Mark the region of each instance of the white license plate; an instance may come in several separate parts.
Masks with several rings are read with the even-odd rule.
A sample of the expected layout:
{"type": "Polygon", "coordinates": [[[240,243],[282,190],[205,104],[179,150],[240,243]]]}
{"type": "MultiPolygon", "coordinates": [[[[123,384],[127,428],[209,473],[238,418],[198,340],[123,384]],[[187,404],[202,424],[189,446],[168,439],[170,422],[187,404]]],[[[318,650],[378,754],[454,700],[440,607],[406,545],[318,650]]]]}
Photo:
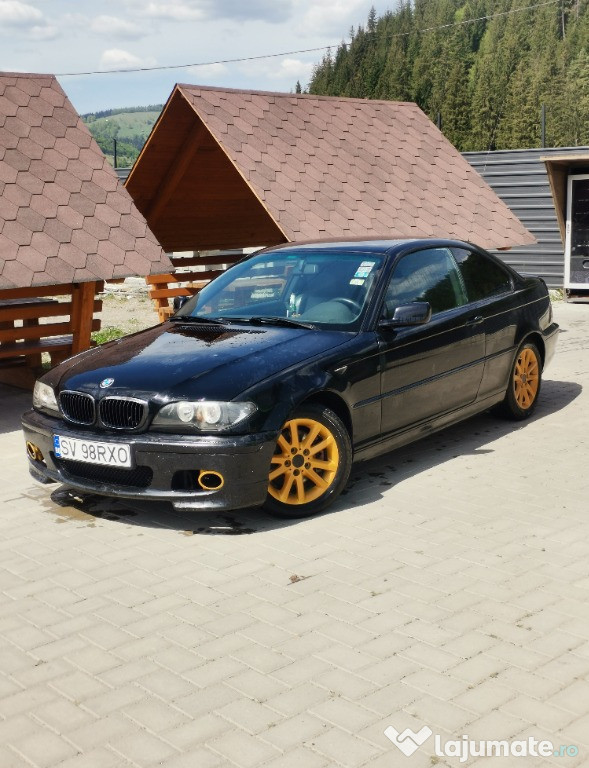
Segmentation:
{"type": "Polygon", "coordinates": [[[108,443],[54,435],[53,442],[55,455],[59,458],[95,464],[122,467],[132,467],[131,448],[129,444],[115,443],[108,443]]]}

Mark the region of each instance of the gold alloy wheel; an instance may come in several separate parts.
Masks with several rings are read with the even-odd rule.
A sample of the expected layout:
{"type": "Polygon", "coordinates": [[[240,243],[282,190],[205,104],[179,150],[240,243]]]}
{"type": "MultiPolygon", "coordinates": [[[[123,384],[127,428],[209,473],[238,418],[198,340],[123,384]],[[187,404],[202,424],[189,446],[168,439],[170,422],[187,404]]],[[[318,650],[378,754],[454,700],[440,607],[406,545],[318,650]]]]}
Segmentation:
{"type": "Polygon", "coordinates": [[[515,364],[513,380],[515,400],[518,406],[523,410],[529,409],[533,404],[537,396],[539,385],[539,364],[534,349],[525,346],[520,352],[515,364]]]}
{"type": "Polygon", "coordinates": [[[269,476],[269,494],[278,501],[290,505],[301,505],[314,501],[327,491],[334,479],[339,465],[339,452],[336,439],[328,427],[311,418],[293,418],[285,424],[278,439],[275,453],[271,460],[272,467],[269,476]]]}

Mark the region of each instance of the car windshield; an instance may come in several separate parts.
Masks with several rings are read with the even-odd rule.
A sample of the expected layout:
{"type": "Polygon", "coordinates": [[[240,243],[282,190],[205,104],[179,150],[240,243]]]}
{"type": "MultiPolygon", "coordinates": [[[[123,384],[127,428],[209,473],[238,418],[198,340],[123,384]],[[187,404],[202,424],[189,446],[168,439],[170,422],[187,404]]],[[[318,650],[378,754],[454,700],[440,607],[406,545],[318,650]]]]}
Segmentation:
{"type": "Polygon", "coordinates": [[[382,261],[382,256],[364,252],[339,251],[335,249],[293,251],[289,250],[261,253],[236,265],[210,283],[176,313],[175,318],[224,319],[239,322],[347,330],[358,330],[372,293],[382,261]]]}

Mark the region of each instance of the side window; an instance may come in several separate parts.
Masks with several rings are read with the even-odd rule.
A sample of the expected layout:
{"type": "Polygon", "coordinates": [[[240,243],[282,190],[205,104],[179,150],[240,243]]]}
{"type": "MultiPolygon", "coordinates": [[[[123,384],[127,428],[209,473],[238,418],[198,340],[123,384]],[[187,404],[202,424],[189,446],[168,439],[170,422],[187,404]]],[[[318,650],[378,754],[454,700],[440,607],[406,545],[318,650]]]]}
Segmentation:
{"type": "Polygon", "coordinates": [[[386,317],[392,317],[396,307],[407,303],[421,301],[430,303],[434,314],[463,305],[468,301],[458,268],[449,250],[445,248],[433,248],[411,253],[401,258],[394,270],[386,294],[384,311],[386,317]]]}
{"type": "Polygon", "coordinates": [[[512,290],[512,283],[509,274],[498,264],[483,254],[465,249],[453,248],[452,252],[459,266],[460,272],[470,301],[474,301],[497,295],[512,290]]]}

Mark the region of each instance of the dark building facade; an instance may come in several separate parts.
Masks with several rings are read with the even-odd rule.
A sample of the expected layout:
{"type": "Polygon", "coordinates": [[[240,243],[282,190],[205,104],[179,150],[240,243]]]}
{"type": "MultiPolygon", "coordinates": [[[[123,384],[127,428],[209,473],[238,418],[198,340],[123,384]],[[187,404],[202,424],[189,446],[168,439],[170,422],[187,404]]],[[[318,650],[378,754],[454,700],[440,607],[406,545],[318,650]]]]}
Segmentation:
{"type": "Polygon", "coordinates": [[[589,151],[589,147],[547,148],[485,152],[470,152],[463,155],[526,227],[538,239],[536,245],[514,247],[508,251],[502,251],[497,255],[520,272],[528,272],[543,277],[550,288],[562,288],[564,283],[565,260],[564,249],[546,166],[542,158],[561,157],[569,154],[573,157],[589,151]]]}

